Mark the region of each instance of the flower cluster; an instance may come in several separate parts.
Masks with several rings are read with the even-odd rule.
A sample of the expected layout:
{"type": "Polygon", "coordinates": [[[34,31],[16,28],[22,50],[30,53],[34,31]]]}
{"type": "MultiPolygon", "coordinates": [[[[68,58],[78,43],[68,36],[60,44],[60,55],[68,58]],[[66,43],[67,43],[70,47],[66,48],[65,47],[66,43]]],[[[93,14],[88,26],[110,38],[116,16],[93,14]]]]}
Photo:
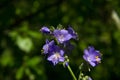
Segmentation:
{"type": "MultiPolygon", "coordinates": [[[[60,62],[65,62],[65,56],[64,58],[65,48],[66,48],[70,50],[74,49],[72,48],[74,47],[70,44],[69,40],[70,42],[70,39],[77,39],[77,37],[78,37],[76,32],[70,27],[69,27],[66,29],[54,29],[53,31],[48,28],[48,27],[45,26],[41,28],[40,31],[45,34],[50,34],[50,36],[53,36],[57,42],[58,44],[56,45],[54,40],[50,41],[46,40],[46,43],[43,47],[43,53],[48,55],[48,56],[47,60],[49,61],[53,61],[51,62],[55,65],[60,62]],[[62,45],[62,48],[60,47],[62,45]],[[60,46],[58,45],[60,44],[60,46]]],[[[90,46],[89,45],[88,49],[85,49],[84,52],[83,59],[88,62],[91,66],[95,67],[99,62],[100,64],[101,59],[101,55],[99,51],[94,49],[94,47],[90,46]]]]}
{"type": "Polygon", "coordinates": [[[70,51],[73,47],[71,43],[70,45],[70,40],[73,39],[77,39],[77,33],[75,33],[75,31],[70,27],[69,27],[66,29],[57,29],[51,30],[47,27],[45,26],[41,28],[40,31],[44,34],[48,34],[52,37],[54,38],[50,41],[48,40],[46,40],[46,43],[43,47],[43,53],[47,55],[47,57],[48,55],[47,60],[50,61],[55,65],[60,62],[66,62],[65,56],[65,52],[67,51],[64,51],[69,49],[70,51]]]}
{"type": "Polygon", "coordinates": [[[55,45],[55,44],[54,40],[50,41],[50,43],[47,39],[46,42],[46,43],[43,47],[43,52],[44,54],[48,54],[48,58],[47,59],[48,61],[52,61],[55,66],[58,62],[64,62],[64,56],[63,58],[64,54],[64,50],[62,50],[59,46],[55,45]]]}
{"type": "MultiPolygon", "coordinates": [[[[68,67],[68,69],[73,77],[75,79],[73,80],[77,80],[77,79],[71,69],[68,62],[69,62],[68,56],[67,56],[70,50],[71,51],[73,49],[73,45],[71,44],[70,40],[73,39],[77,40],[78,36],[76,32],[72,29],[73,28],[69,26],[67,29],[61,28],[57,28],[49,29],[48,27],[44,26],[39,30],[42,32],[42,33],[50,36],[50,40],[46,39],[46,43],[43,46],[42,51],[43,51],[42,53],[46,55],[47,55],[47,60],[53,63],[53,65],[55,65],[59,63],[63,63],[63,65],[68,67]]],[[[101,61],[101,55],[99,51],[98,50],[94,50],[96,49],[92,46],[90,46],[86,49],[84,49],[84,52],[83,59],[93,67],[94,67],[100,63],[101,61]]],[[[84,76],[84,75],[81,71],[78,79],[79,80],[92,80],[92,78],[88,76],[84,76]]]]}

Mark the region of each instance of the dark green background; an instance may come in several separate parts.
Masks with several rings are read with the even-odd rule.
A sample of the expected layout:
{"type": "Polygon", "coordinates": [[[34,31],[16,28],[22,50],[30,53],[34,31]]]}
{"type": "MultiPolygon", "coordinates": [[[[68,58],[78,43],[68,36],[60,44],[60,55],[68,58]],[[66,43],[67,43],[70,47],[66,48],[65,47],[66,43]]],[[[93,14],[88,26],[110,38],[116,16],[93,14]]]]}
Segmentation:
{"type": "MultiPolygon", "coordinates": [[[[45,43],[45,37],[39,31],[39,29],[44,25],[51,27],[49,26],[55,26],[55,27],[59,24],[61,24],[65,26],[63,27],[67,27],[67,25],[72,25],[74,29],[78,34],[79,36],[79,40],[74,42],[73,43],[75,47],[73,51],[69,56],[70,60],[70,64],[77,77],[79,73],[79,66],[84,60],[82,59],[83,51],[84,49],[90,45],[93,45],[96,49],[101,51],[102,55],[102,59],[101,64],[100,64],[96,67],[91,69],[91,72],[86,72],[88,70],[84,70],[86,74],[90,75],[93,79],[94,80],[119,80],[120,78],[120,25],[116,23],[116,22],[112,17],[113,11],[120,15],[120,1],[118,0],[0,0],[0,80],[72,80],[72,78],[68,70],[61,65],[58,65],[54,66],[49,62],[47,61],[45,56],[41,55],[41,51],[42,47],[45,43]]],[[[119,17],[118,15],[117,18],[119,17]]]]}

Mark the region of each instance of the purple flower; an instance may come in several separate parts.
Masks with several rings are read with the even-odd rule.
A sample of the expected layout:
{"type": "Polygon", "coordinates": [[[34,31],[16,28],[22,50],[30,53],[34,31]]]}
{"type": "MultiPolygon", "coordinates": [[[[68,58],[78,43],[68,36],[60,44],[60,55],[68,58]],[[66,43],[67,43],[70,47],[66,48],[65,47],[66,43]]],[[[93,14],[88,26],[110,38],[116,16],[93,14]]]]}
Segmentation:
{"type": "Polygon", "coordinates": [[[83,56],[84,60],[86,60],[90,65],[94,67],[99,63],[100,63],[101,59],[101,55],[99,51],[94,49],[94,47],[90,46],[89,45],[88,49],[85,49],[84,51],[84,55],[83,56]]]}
{"type": "Polygon", "coordinates": [[[68,32],[71,34],[73,39],[76,39],[77,37],[77,35],[73,29],[73,27],[72,29],[69,25],[68,30],[68,32]]]}
{"type": "Polygon", "coordinates": [[[55,65],[60,62],[64,62],[65,58],[64,60],[64,51],[57,46],[56,47],[55,45],[54,50],[51,55],[46,59],[49,61],[53,61],[51,62],[55,65]]]}
{"type": "Polygon", "coordinates": [[[39,30],[43,33],[49,34],[50,33],[50,29],[45,26],[44,26],[39,30]]]}
{"type": "Polygon", "coordinates": [[[43,47],[43,53],[45,54],[49,53],[53,51],[53,47],[55,46],[54,40],[50,41],[50,43],[47,39],[46,42],[46,43],[43,47]]]}
{"type": "Polygon", "coordinates": [[[61,30],[54,30],[53,35],[54,33],[54,36],[58,39],[56,40],[60,43],[63,43],[71,39],[72,37],[72,35],[68,33],[68,31],[63,29],[61,30]]]}

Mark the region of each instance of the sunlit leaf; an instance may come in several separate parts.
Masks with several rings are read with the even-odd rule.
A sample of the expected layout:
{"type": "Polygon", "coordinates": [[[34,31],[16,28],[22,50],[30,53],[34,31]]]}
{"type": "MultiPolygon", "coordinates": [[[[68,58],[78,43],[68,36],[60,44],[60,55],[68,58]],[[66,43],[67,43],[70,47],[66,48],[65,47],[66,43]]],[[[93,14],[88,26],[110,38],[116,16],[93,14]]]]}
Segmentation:
{"type": "Polygon", "coordinates": [[[23,37],[18,36],[17,39],[16,43],[20,49],[26,52],[30,52],[33,46],[33,44],[30,38],[26,37],[25,38],[23,37]]]}

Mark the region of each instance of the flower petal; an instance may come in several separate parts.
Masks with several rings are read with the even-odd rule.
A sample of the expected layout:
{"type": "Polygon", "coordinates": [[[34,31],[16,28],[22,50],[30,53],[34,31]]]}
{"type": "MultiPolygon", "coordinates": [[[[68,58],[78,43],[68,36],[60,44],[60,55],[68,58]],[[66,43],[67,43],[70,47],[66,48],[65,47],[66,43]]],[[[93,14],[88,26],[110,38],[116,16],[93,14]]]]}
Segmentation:
{"type": "Polygon", "coordinates": [[[93,68],[94,67],[96,66],[95,62],[89,62],[93,68]]]}
{"type": "Polygon", "coordinates": [[[85,55],[89,55],[89,53],[87,49],[85,49],[84,52],[85,55]]]}

